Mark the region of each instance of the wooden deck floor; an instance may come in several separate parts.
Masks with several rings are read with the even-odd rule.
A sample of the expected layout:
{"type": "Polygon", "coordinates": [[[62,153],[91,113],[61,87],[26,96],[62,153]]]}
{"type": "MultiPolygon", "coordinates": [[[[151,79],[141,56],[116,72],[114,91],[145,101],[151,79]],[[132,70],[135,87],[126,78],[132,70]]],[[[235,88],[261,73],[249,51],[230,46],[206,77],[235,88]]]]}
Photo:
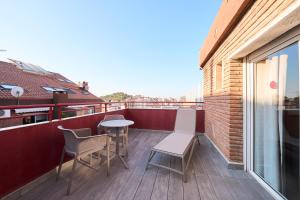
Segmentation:
{"type": "MultiPolygon", "coordinates": [[[[253,199],[257,200],[262,199],[273,199],[253,178],[242,170],[233,170],[227,169],[224,162],[220,156],[204,136],[200,137],[201,146],[197,145],[194,154],[191,165],[188,171],[188,182],[184,183],[180,175],[176,174],[164,169],[159,169],[155,167],[151,167],[145,172],[145,164],[151,147],[167,135],[159,132],[148,131],[131,130],[129,134],[130,138],[128,163],[130,168],[129,170],[125,169],[119,160],[112,160],[111,175],[107,178],[105,168],[103,166],[100,171],[95,171],[83,166],[79,166],[75,175],[71,195],[66,197],[67,179],[71,170],[70,166],[64,167],[62,173],[62,178],[57,182],[55,182],[55,177],[51,178],[31,191],[22,196],[21,200],[38,199],[51,199],[55,200],[60,199],[94,199],[129,200],[133,199],[138,200],[145,200],[149,199],[158,200],[188,200],[221,199],[238,200],[253,199]]],[[[174,167],[180,167],[180,161],[176,159],[161,155],[155,157],[161,162],[174,167]]]]}

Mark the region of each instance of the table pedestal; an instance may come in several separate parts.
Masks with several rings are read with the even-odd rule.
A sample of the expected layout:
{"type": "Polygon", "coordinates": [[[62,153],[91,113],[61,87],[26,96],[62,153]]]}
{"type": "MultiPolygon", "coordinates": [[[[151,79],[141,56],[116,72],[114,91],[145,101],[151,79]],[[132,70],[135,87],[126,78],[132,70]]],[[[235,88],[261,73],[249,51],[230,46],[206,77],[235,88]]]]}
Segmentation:
{"type": "Polygon", "coordinates": [[[122,157],[120,154],[119,149],[119,145],[120,137],[119,132],[120,128],[118,127],[114,128],[116,129],[116,153],[117,157],[121,160],[126,169],[130,169],[129,168],[126,162],[122,157]]]}

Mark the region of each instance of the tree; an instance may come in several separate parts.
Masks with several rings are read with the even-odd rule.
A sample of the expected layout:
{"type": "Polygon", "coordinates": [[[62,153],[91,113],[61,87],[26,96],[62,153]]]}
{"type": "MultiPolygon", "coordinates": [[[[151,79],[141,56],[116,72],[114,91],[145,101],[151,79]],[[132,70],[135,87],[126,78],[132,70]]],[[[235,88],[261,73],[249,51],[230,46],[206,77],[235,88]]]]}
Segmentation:
{"type": "Polygon", "coordinates": [[[107,102],[110,101],[114,102],[118,102],[126,100],[127,98],[131,98],[133,96],[128,94],[127,94],[123,92],[115,92],[117,93],[108,94],[110,95],[101,96],[100,98],[107,102]]]}

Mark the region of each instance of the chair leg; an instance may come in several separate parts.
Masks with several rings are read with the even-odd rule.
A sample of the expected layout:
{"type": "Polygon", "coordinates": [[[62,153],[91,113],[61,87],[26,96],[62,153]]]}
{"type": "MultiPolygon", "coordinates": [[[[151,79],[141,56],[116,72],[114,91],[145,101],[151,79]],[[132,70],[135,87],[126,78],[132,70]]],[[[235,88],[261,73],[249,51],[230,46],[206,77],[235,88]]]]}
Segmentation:
{"type": "Polygon", "coordinates": [[[125,135],[125,155],[128,156],[128,135],[129,134],[125,135]]]}
{"type": "Polygon", "coordinates": [[[107,176],[111,175],[110,174],[110,138],[108,138],[107,141],[107,176]]]}
{"type": "Polygon", "coordinates": [[[70,179],[68,185],[67,191],[67,195],[69,195],[70,194],[72,182],[73,178],[77,163],[77,159],[78,159],[76,155],[73,162],[72,172],[71,173],[70,179]]]}
{"type": "Polygon", "coordinates": [[[126,135],[123,135],[122,140],[122,146],[124,149],[126,141],[125,136],[126,135]]]}
{"type": "Polygon", "coordinates": [[[56,181],[58,181],[61,171],[62,165],[64,158],[65,153],[65,149],[63,148],[61,155],[61,157],[58,170],[57,174],[56,181]]]}

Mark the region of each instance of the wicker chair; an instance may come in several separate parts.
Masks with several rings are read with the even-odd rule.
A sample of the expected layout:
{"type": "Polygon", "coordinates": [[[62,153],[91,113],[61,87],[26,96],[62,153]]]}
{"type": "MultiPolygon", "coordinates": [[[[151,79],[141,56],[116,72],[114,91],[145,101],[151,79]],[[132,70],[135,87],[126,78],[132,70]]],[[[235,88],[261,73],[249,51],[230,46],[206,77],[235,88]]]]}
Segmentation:
{"type": "Polygon", "coordinates": [[[65,153],[74,158],[71,176],[68,183],[67,194],[68,195],[70,194],[73,176],[78,162],[88,167],[97,170],[91,164],[91,159],[89,163],[88,163],[81,158],[85,157],[89,155],[92,160],[92,154],[96,152],[99,154],[100,151],[106,149],[107,157],[107,175],[109,175],[110,165],[109,152],[110,142],[110,138],[107,134],[99,135],[91,135],[91,128],[73,129],[66,129],[59,125],[58,128],[64,136],[65,141],[65,145],[62,152],[56,180],[58,181],[61,170],[64,159],[65,153]]]}

